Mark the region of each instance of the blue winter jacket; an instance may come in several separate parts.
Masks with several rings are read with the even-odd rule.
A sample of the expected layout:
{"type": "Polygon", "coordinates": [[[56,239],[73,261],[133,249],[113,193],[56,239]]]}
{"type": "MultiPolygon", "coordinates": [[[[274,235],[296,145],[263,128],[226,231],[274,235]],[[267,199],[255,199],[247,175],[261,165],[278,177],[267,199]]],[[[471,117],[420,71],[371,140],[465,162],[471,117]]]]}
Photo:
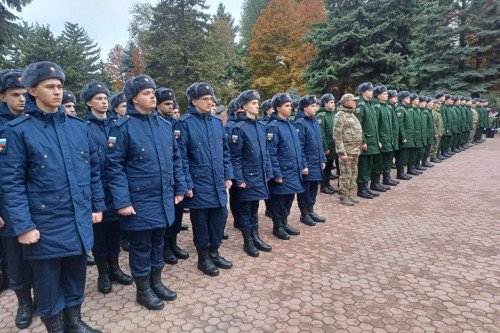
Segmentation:
{"type": "Polygon", "coordinates": [[[46,113],[39,109],[32,98],[27,98],[25,114],[8,123],[0,134],[0,139],[7,143],[0,154],[1,188],[4,195],[4,208],[16,236],[36,228],[40,233],[40,238],[37,243],[23,246],[24,259],[45,259],[80,255],[89,251],[93,245],[92,212],[105,211],[104,197],[100,177],[97,149],[90,138],[87,126],[83,120],[65,114],[64,107],[60,107],[56,113],[46,113]]]}
{"type": "Polygon", "coordinates": [[[303,110],[299,108],[294,121],[294,125],[297,129],[299,140],[300,141],[303,164],[304,168],[308,168],[309,174],[302,177],[304,181],[323,181],[323,163],[326,163],[326,157],[324,153],[321,128],[314,116],[306,116],[303,110]]]}
{"type": "Polygon", "coordinates": [[[225,181],[234,178],[230,157],[230,153],[226,136],[221,118],[214,116],[209,113],[203,114],[190,105],[186,113],[178,119],[174,126],[174,134],[177,140],[182,157],[182,161],[188,189],[193,189],[193,198],[185,198],[185,207],[201,209],[223,207],[227,202],[227,194],[225,181]]]}
{"type": "MultiPolygon", "coordinates": [[[[6,223],[4,227],[0,229],[0,236],[13,237],[15,236],[14,231],[11,224],[6,221],[7,217],[5,212],[3,210],[3,204],[2,206],[3,197],[0,191],[0,217],[2,217],[6,223]]],[[[11,112],[6,103],[0,103],[0,132],[6,124],[6,123],[18,117],[11,112]]]]}
{"type": "Polygon", "coordinates": [[[273,176],[274,180],[282,178],[282,183],[277,183],[273,180],[268,181],[270,194],[275,195],[281,195],[299,193],[305,192],[302,177],[303,162],[302,158],[301,149],[296,129],[289,119],[283,119],[276,114],[272,114],[269,122],[266,126],[267,149],[271,160],[273,176]]]}
{"type": "Polygon", "coordinates": [[[85,119],[88,126],[90,137],[97,147],[101,178],[107,210],[103,214],[103,222],[112,221],[117,221],[121,220],[121,216],[116,211],[108,184],[105,168],[105,161],[108,139],[110,130],[113,124],[117,119],[114,113],[108,112],[108,118],[103,119],[95,117],[88,107],[85,115],[85,119]]]}
{"type": "Polygon", "coordinates": [[[155,110],[150,114],[143,114],[136,110],[132,104],[127,102],[127,114],[116,121],[112,127],[108,139],[105,168],[109,187],[113,198],[115,210],[132,205],[137,215],[124,216],[121,221],[121,227],[125,230],[147,230],[161,228],[172,225],[175,219],[174,208],[174,196],[187,194],[179,150],[173,135],[171,123],[164,120],[155,110]]]}
{"type": "Polygon", "coordinates": [[[246,188],[239,188],[239,195],[238,199],[244,201],[263,200],[268,199],[269,193],[267,183],[267,178],[272,178],[272,169],[268,152],[266,146],[266,134],[264,125],[256,119],[252,119],[248,117],[243,113],[239,113],[238,118],[238,123],[232,128],[232,132],[229,136],[230,142],[231,160],[233,167],[236,186],[246,182],[246,188]]]}

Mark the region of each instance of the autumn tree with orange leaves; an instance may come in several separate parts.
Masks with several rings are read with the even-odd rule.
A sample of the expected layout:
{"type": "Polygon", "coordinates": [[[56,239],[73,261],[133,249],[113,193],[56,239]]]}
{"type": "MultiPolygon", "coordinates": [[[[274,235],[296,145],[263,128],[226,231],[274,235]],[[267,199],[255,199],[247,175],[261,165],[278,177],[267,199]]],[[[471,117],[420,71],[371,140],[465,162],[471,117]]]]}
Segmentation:
{"type": "Polygon", "coordinates": [[[311,24],[322,21],[326,19],[326,12],[322,0],[305,0],[298,2],[294,0],[271,0],[269,4],[261,13],[252,31],[252,39],[249,45],[249,52],[248,65],[252,72],[252,88],[257,89],[260,93],[263,99],[272,97],[275,93],[289,91],[294,85],[301,94],[305,94],[304,81],[302,74],[308,64],[308,60],[316,57],[316,50],[312,43],[301,42],[302,37],[310,30],[311,24]]]}

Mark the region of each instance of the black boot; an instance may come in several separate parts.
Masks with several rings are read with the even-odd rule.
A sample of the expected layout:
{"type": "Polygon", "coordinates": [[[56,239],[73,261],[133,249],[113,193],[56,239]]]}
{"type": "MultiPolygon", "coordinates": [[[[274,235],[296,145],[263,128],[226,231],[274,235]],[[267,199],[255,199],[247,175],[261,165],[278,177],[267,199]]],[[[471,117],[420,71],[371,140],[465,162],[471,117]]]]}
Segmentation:
{"type": "Polygon", "coordinates": [[[389,173],[385,174],[383,174],[383,184],[386,185],[392,186],[396,186],[399,184],[394,180],[392,179],[389,173]]]}
{"type": "Polygon", "coordinates": [[[214,245],[209,248],[210,256],[211,259],[215,266],[222,269],[231,269],[233,266],[231,262],[220,256],[218,252],[219,247],[218,245],[214,245]]]}
{"type": "Polygon", "coordinates": [[[404,172],[404,168],[398,168],[397,171],[397,179],[406,180],[410,180],[411,178],[411,176],[410,176],[405,173],[404,172]]]}
{"type": "Polygon", "coordinates": [[[111,292],[112,288],[109,269],[108,264],[108,258],[106,257],[95,257],[96,262],[98,271],[98,291],[104,294],[107,294],[111,292]]]}
{"type": "Polygon", "coordinates": [[[323,181],[321,184],[320,192],[322,193],[329,194],[334,194],[335,192],[331,190],[329,182],[329,180],[327,181],[323,181]]]}
{"type": "Polygon", "coordinates": [[[308,211],[308,207],[303,207],[299,206],[299,209],[301,213],[300,219],[300,223],[301,222],[309,226],[315,226],[316,224],[316,222],[309,216],[308,211]]]}
{"type": "Polygon", "coordinates": [[[81,304],[74,306],[65,308],[63,311],[63,315],[64,333],[102,333],[101,331],[93,329],[81,320],[81,304]]]}
{"type": "Polygon", "coordinates": [[[430,167],[434,167],[434,165],[433,165],[427,161],[427,158],[426,158],[422,160],[422,166],[429,168],[430,167]]]}
{"type": "Polygon", "coordinates": [[[289,225],[287,221],[287,217],[285,217],[281,219],[282,224],[283,228],[287,234],[292,236],[293,235],[300,235],[300,231],[297,229],[293,228],[289,225]]]}
{"type": "Polygon", "coordinates": [[[373,195],[372,195],[368,192],[365,189],[365,184],[363,183],[357,183],[357,196],[360,197],[367,199],[373,199],[373,195]]]}
{"type": "Polygon", "coordinates": [[[228,238],[228,234],[225,232],[224,231],[222,238],[223,240],[227,240],[228,238]]]}
{"type": "Polygon", "coordinates": [[[440,159],[436,156],[436,157],[431,159],[431,162],[436,163],[440,163],[443,161],[440,159]]]}
{"type": "Polygon", "coordinates": [[[318,215],[314,212],[314,206],[309,206],[308,209],[308,213],[310,217],[311,217],[313,221],[318,222],[322,222],[320,223],[326,222],[326,218],[322,217],[318,215]]]}
{"type": "Polygon", "coordinates": [[[280,239],[284,240],[288,240],[290,239],[290,235],[284,230],[282,220],[281,218],[272,218],[273,224],[273,235],[280,239]]]}
{"type": "Polygon", "coordinates": [[[189,229],[188,227],[189,226],[183,223],[181,223],[180,229],[181,231],[185,231],[189,229]]]}
{"type": "Polygon", "coordinates": [[[18,301],[18,305],[17,314],[15,319],[15,323],[18,329],[23,329],[29,327],[32,321],[33,311],[33,302],[31,296],[31,287],[27,287],[15,292],[18,301]]]}
{"type": "MultiPolygon", "coordinates": [[[[416,162],[414,166],[415,166],[415,170],[416,169],[419,171],[424,171],[428,169],[424,167],[419,163],[421,162],[416,162]]],[[[419,172],[422,173],[424,172],[419,172]]]]}
{"type": "Polygon", "coordinates": [[[62,320],[61,318],[61,314],[60,313],[52,317],[41,317],[41,320],[45,326],[47,330],[47,333],[65,333],[62,320]]]}
{"type": "Polygon", "coordinates": [[[164,249],[163,254],[164,262],[170,265],[174,265],[178,263],[177,257],[176,257],[172,251],[170,237],[165,237],[164,244],[164,249]]]}
{"type": "Polygon", "coordinates": [[[198,257],[198,269],[200,270],[205,274],[209,276],[217,276],[219,275],[219,271],[217,267],[215,266],[210,257],[208,248],[201,247],[197,247],[198,257]]]}
{"type": "Polygon", "coordinates": [[[253,240],[253,242],[256,248],[259,250],[267,252],[271,252],[272,248],[272,247],[260,239],[258,230],[258,226],[256,226],[251,228],[251,236],[253,240]]]}
{"type": "Polygon", "coordinates": [[[108,257],[109,271],[110,280],[118,283],[124,285],[132,285],[133,283],[133,278],[129,275],[125,274],[120,268],[119,265],[118,256],[114,257],[115,256],[111,257],[108,257]]]}
{"type": "Polygon", "coordinates": [[[368,185],[368,181],[367,183],[364,183],[364,189],[366,192],[374,197],[378,197],[379,195],[380,194],[376,192],[369,189],[368,185]]]}
{"type": "Polygon", "coordinates": [[[420,173],[416,170],[414,168],[413,164],[409,164],[407,168],[407,174],[410,175],[420,175],[420,173]]]}
{"type": "Polygon", "coordinates": [[[244,229],[246,230],[242,230],[242,234],[244,242],[243,250],[250,256],[253,257],[258,257],[259,255],[259,251],[255,245],[251,234],[251,230],[249,229],[244,229]]]}
{"type": "Polygon", "coordinates": [[[385,187],[380,184],[380,175],[376,175],[378,176],[372,176],[371,179],[370,190],[380,192],[386,192],[387,190],[385,187]]]}
{"type": "Polygon", "coordinates": [[[189,253],[178,247],[177,242],[177,235],[173,235],[170,239],[170,246],[171,250],[177,259],[188,259],[189,257],[189,253]]]}
{"type": "Polygon", "coordinates": [[[96,262],[94,258],[89,254],[86,255],[87,259],[87,266],[92,266],[96,265],[96,262]]]}
{"type": "Polygon", "coordinates": [[[164,286],[161,280],[161,275],[163,268],[163,267],[159,268],[152,268],[150,276],[150,284],[151,288],[157,297],[165,301],[172,301],[176,299],[177,298],[177,294],[173,291],[169,290],[168,288],[164,286]]]}
{"type": "Polygon", "coordinates": [[[164,305],[163,301],[155,294],[151,287],[150,280],[150,275],[148,274],[147,276],[136,278],[134,278],[136,285],[137,290],[136,295],[137,304],[138,303],[144,306],[149,310],[159,310],[163,309],[164,305]]]}

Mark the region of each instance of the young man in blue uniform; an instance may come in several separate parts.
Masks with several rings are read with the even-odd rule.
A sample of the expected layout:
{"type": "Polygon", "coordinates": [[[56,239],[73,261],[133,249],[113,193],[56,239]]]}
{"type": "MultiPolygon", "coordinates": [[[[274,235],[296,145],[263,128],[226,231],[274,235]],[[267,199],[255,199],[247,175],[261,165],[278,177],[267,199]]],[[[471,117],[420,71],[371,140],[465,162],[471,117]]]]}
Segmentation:
{"type": "Polygon", "coordinates": [[[212,101],[215,97],[213,89],[207,82],[196,82],[187,89],[188,107],[187,112],[177,120],[174,126],[174,134],[177,139],[181,153],[184,171],[189,192],[185,204],[190,211],[194,242],[198,253],[198,269],[210,276],[216,276],[220,273],[218,268],[227,269],[232,268],[232,263],[220,256],[219,251],[228,214],[227,209],[227,190],[231,187],[234,176],[227,139],[221,118],[211,114],[212,101]]]}
{"type": "Polygon", "coordinates": [[[104,294],[110,293],[112,289],[111,281],[115,281],[123,285],[131,285],[133,282],[132,277],[123,273],[119,266],[118,260],[120,251],[120,242],[121,238],[120,225],[121,216],[116,213],[107,180],[105,166],[105,154],[107,146],[109,133],[112,126],[116,119],[108,110],[108,104],[109,88],[103,83],[98,81],[94,81],[84,86],[81,92],[81,99],[87,107],[85,118],[89,131],[92,140],[98,149],[99,162],[101,175],[101,180],[103,187],[107,209],[103,214],[103,219],[101,223],[93,225],[94,237],[94,245],[92,250],[96,263],[98,271],[98,291],[104,294]]]}
{"type": "Polygon", "coordinates": [[[274,110],[273,109],[271,105],[271,99],[270,99],[263,101],[260,107],[260,108],[262,112],[262,116],[260,120],[265,126],[268,122],[274,110]]]}
{"type": "Polygon", "coordinates": [[[75,107],[77,100],[76,102],[76,97],[72,91],[68,90],[64,90],[63,92],[62,103],[63,107],[64,105],[65,110],[68,115],[77,116],[76,110],[75,107]]]}
{"type": "MultiPolygon", "coordinates": [[[[32,321],[33,309],[31,293],[32,277],[32,272],[28,262],[23,259],[22,246],[18,241],[11,224],[4,220],[8,220],[0,206],[0,234],[5,256],[4,260],[8,263],[10,273],[9,276],[10,281],[9,286],[15,292],[18,302],[18,308],[15,320],[16,326],[20,329],[28,328],[32,321]]],[[[26,101],[26,90],[22,83],[22,71],[16,70],[10,70],[0,78],[0,99],[3,103],[0,104],[0,129],[3,129],[6,123],[22,115],[23,113],[26,101]]],[[[4,150],[1,145],[0,150],[4,150]]]]}
{"type": "Polygon", "coordinates": [[[299,102],[299,108],[294,122],[300,142],[303,168],[304,192],[297,194],[298,205],[301,213],[300,221],[306,225],[313,226],[318,222],[326,222],[325,218],[317,215],[314,211],[314,207],[318,191],[319,182],[323,180],[323,170],[326,164],[326,157],[324,153],[321,129],[315,117],[319,106],[315,96],[311,95],[304,95],[299,102]]]}
{"type": "Polygon", "coordinates": [[[167,225],[172,225],[175,219],[174,204],[182,201],[187,191],[182,170],[182,164],[177,145],[174,139],[171,123],[161,119],[156,111],[155,82],[146,74],[130,78],[125,84],[123,92],[128,98],[126,115],[116,121],[109,134],[106,158],[106,171],[109,186],[118,214],[122,215],[121,227],[127,231],[130,243],[129,252],[129,260],[131,272],[137,287],[137,302],[151,310],[161,310],[164,306],[163,301],[174,301],[177,295],[162,284],[161,277],[164,264],[163,258],[164,238],[167,225]]]}
{"type": "Polygon", "coordinates": [[[237,214],[244,241],[244,252],[253,257],[259,257],[259,250],[269,252],[273,248],[261,240],[258,231],[258,215],[259,201],[268,199],[269,195],[267,181],[273,176],[269,156],[266,147],[266,135],[264,125],[258,121],[257,116],[259,112],[259,102],[260,96],[256,90],[248,90],[241,93],[237,99],[237,103],[244,111],[238,113],[238,123],[233,128],[229,136],[230,140],[231,159],[234,173],[238,206],[237,214]]]}
{"type": "MultiPolygon", "coordinates": [[[[177,246],[177,237],[181,230],[182,220],[183,216],[184,200],[175,205],[175,216],[174,223],[166,229],[163,254],[165,263],[172,265],[177,264],[178,259],[185,259],[189,258],[189,254],[177,246]]],[[[172,127],[176,120],[173,115],[174,106],[176,102],[174,91],[171,89],[162,87],[157,89],[155,92],[157,103],[157,111],[164,120],[169,121],[172,127]]]]}
{"type": "MultiPolygon", "coordinates": [[[[228,115],[224,129],[227,140],[230,142],[231,138],[232,127],[238,123],[237,114],[242,110],[239,106],[236,97],[229,102],[227,109],[227,113],[228,115]]],[[[231,188],[229,190],[229,205],[233,219],[233,227],[240,230],[240,226],[238,210],[238,188],[233,179],[231,188]]]]}
{"type": "Polygon", "coordinates": [[[118,119],[126,114],[127,104],[127,100],[125,96],[122,92],[118,93],[117,93],[111,97],[109,101],[110,107],[110,111],[115,114],[118,119]]]}
{"type": "Polygon", "coordinates": [[[85,122],[78,118],[66,115],[61,103],[65,75],[59,66],[49,61],[30,64],[23,73],[22,81],[29,93],[26,103],[25,114],[8,123],[0,135],[5,144],[0,154],[1,187],[4,198],[4,210],[18,240],[23,246],[24,258],[29,261],[33,274],[33,286],[37,312],[49,332],[97,332],[82,321],[80,312],[84,297],[86,270],[86,253],[91,249],[93,242],[92,223],[100,223],[105,205],[100,176],[97,150],[91,141],[85,122]]]}
{"type": "Polygon", "coordinates": [[[289,119],[292,109],[290,96],[286,93],[279,93],[274,96],[272,100],[272,106],[275,111],[272,115],[269,122],[266,126],[267,149],[271,160],[273,178],[268,183],[270,195],[270,199],[268,202],[267,210],[273,221],[273,235],[280,239],[286,240],[290,239],[290,235],[299,235],[300,231],[291,227],[287,221],[296,193],[300,193],[304,192],[304,187],[302,177],[304,169],[300,144],[297,133],[297,129],[292,124],[289,119]]]}

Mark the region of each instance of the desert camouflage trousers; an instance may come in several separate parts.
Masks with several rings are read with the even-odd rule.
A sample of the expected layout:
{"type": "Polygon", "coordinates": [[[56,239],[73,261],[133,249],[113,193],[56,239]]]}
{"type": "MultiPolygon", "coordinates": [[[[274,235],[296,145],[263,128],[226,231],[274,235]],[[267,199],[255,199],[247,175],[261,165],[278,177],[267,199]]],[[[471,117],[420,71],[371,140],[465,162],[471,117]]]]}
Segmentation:
{"type": "Polygon", "coordinates": [[[343,161],[339,156],[340,171],[339,184],[339,195],[348,197],[356,185],[356,181],[358,174],[358,163],[359,155],[353,154],[348,155],[347,161],[343,161]]]}
{"type": "Polygon", "coordinates": [[[469,136],[469,138],[468,143],[472,143],[472,142],[474,139],[475,133],[476,135],[476,130],[477,124],[475,123],[473,123],[473,128],[470,133],[469,136]]]}
{"type": "Polygon", "coordinates": [[[435,144],[431,145],[429,155],[431,160],[436,158],[437,156],[437,152],[440,146],[441,142],[442,136],[437,136],[439,137],[435,138],[435,144]]]}

